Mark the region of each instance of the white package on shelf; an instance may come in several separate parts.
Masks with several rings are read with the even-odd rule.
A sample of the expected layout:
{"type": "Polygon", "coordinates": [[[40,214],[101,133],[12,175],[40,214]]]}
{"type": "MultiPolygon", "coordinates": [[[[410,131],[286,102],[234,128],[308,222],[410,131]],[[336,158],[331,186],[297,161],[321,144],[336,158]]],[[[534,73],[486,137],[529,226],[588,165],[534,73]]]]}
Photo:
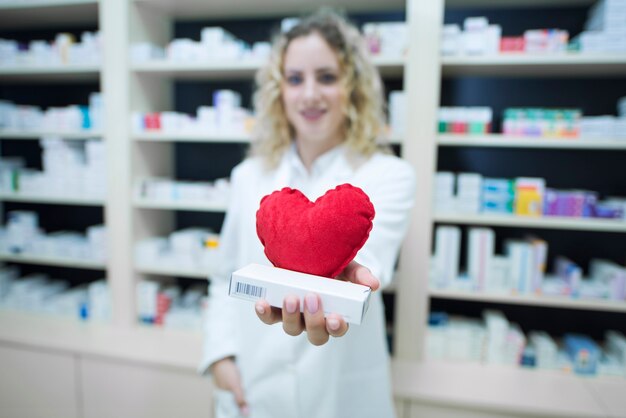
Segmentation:
{"type": "Polygon", "coordinates": [[[4,306],[4,300],[9,293],[13,284],[19,276],[19,269],[16,267],[2,267],[0,270],[0,306],[4,306]]]}
{"type": "Polygon", "coordinates": [[[485,286],[484,292],[506,294],[511,292],[510,267],[510,261],[508,257],[495,255],[491,258],[490,269],[485,286]]]}
{"type": "Polygon", "coordinates": [[[142,281],[137,284],[136,288],[137,296],[137,314],[140,319],[146,321],[153,321],[157,314],[157,297],[159,289],[159,283],[148,281],[142,281]]]}
{"type": "Polygon", "coordinates": [[[457,177],[457,186],[456,211],[460,213],[476,214],[479,213],[481,206],[482,182],[482,177],[480,174],[470,173],[460,173],[457,177]]]}
{"type": "Polygon", "coordinates": [[[168,247],[168,238],[158,237],[156,238],[151,238],[145,239],[135,245],[135,259],[138,264],[144,266],[149,266],[158,261],[166,251],[168,247]]]}
{"type": "Polygon", "coordinates": [[[137,63],[154,60],[163,59],[165,56],[165,50],[159,46],[155,44],[148,42],[141,42],[130,45],[130,56],[132,62],[137,63]]]}
{"type": "Polygon", "coordinates": [[[441,49],[441,56],[455,56],[461,54],[461,29],[459,25],[455,24],[445,24],[442,30],[441,49]]]}
{"type": "Polygon", "coordinates": [[[435,265],[435,286],[442,289],[449,288],[452,283],[458,278],[459,274],[460,251],[461,241],[461,231],[459,227],[449,226],[438,226],[436,230],[434,263],[435,265]]]}
{"type": "Polygon", "coordinates": [[[485,342],[485,330],[480,321],[464,319],[452,319],[447,329],[446,342],[446,357],[448,360],[465,362],[477,362],[481,360],[485,342]]]}
{"type": "Polygon", "coordinates": [[[626,268],[610,261],[599,259],[592,259],[590,263],[589,274],[593,278],[604,284],[608,292],[609,299],[614,300],[626,300],[626,268]]]}
{"type": "Polygon", "coordinates": [[[501,312],[493,311],[485,311],[483,314],[483,318],[485,322],[486,334],[485,362],[493,364],[506,364],[504,351],[507,337],[509,330],[509,323],[508,321],[501,312]]]}
{"type": "Polygon", "coordinates": [[[389,96],[389,120],[392,134],[394,135],[403,136],[406,131],[406,95],[404,91],[392,91],[389,96]]]}
{"type": "Polygon", "coordinates": [[[447,172],[439,172],[435,174],[434,185],[434,195],[435,211],[439,213],[454,212],[456,211],[455,185],[456,177],[453,173],[447,172]]]}
{"type": "Polygon", "coordinates": [[[197,260],[201,259],[202,249],[201,244],[210,232],[208,229],[200,228],[189,228],[173,232],[169,237],[169,247],[172,254],[176,260],[176,264],[184,268],[195,268],[197,265],[197,260]]]}
{"type": "Polygon", "coordinates": [[[536,358],[536,364],[539,369],[556,369],[558,366],[558,347],[554,339],[544,332],[533,331],[529,333],[529,340],[531,345],[535,348],[536,358]]]}
{"type": "Polygon", "coordinates": [[[517,240],[507,240],[505,243],[505,250],[510,262],[510,279],[513,291],[520,294],[529,294],[533,292],[532,284],[533,280],[533,255],[532,246],[528,242],[517,240]]]}
{"type": "Polygon", "coordinates": [[[491,263],[494,256],[495,246],[495,234],[493,230],[488,228],[470,228],[468,234],[467,268],[469,277],[473,284],[475,289],[480,290],[484,290],[489,279],[489,275],[491,271],[491,263]]]}
{"type": "Polygon", "coordinates": [[[88,299],[86,286],[82,285],[69,289],[62,293],[55,295],[50,304],[50,309],[49,313],[74,318],[80,318],[81,308],[84,306],[88,299]]]}
{"type": "Polygon", "coordinates": [[[87,290],[89,306],[89,318],[98,321],[106,321],[110,320],[112,315],[111,310],[111,298],[110,289],[106,280],[102,279],[91,283],[87,286],[87,290]]]}

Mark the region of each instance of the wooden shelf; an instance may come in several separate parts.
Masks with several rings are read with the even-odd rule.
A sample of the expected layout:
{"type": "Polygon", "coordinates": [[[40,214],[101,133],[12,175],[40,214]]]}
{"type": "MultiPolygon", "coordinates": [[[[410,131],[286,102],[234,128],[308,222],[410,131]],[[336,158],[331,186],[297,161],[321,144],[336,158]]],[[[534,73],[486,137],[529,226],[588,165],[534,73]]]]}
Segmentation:
{"type": "Polygon", "coordinates": [[[163,268],[156,266],[146,266],[136,265],[135,269],[138,273],[156,275],[176,277],[184,277],[188,278],[197,279],[208,280],[209,274],[205,272],[199,270],[195,270],[172,268],[163,268]]]}
{"type": "Polygon", "coordinates": [[[392,365],[392,377],[395,388],[394,392],[397,397],[415,400],[417,404],[438,406],[449,409],[447,416],[462,416],[466,413],[473,412],[472,416],[488,416],[598,418],[612,416],[607,414],[608,405],[603,402],[594,393],[609,385],[614,395],[621,389],[621,396],[606,396],[605,400],[611,402],[610,407],[617,411],[624,403],[624,393],[626,393],[626,378],[596,377],[584,378],[576,375],[555,371],[532,370],[512,367],[459,363],[434,362],[414,363],[395,361],[392,365]],[[453,415],[452,408],[459,414],[453,415]]]}
{"type": "MultiPolygon", "coordinates": [[[[227,62],[200,62],[182,63],[165,60],[157,60],[131,64],[131,70],[138,74],[179,79],[204,80],[250,78],[254,76],[256,72],[265,61],[248,59],[227,62]]],[[[404,65],[404,59],[397,59],[378,57],[372,58],[383,76],[402,76],[404,65]]]]}
{"type": "Polygon", "coordinates": [[[84,130],[86,131],[64,132],[42,131],[22,131],[0,130],[0,139],[23,140],[38,140],[44,137],[59,137],[65,140],[81,140],[98,138],[96,139],[102,139],[103,135],[102,131],[92,131],[84,130]]]}
{"type": "Polygon", "coordinates": [[[434,222],[456,224],[479,225],[503,226],[507,227],[524,228],[529,227],[533,228],[554,229],[624,233],[626,232],[626,221],[601,219],[547,216],[541,217],[527,217],[511,215],[482,215],[436,214],[434,217],[434,222]]]}
{"type": "Polygon", "coordinates": [[[211,135],[199,133],[174,133],[152,132],[144,132],[142,133],[136,133],[132,136],[135,141],[146,142],[189,142],[212,143],[251,143],[251,138],[246,135],[211,135]]]}
{"type": "Polygon", "coordinates": [[[22,344],[54,350],[60,350],[75,353],[97,355],[124,359],[141,363],[170,366],[193,370],[197,368],[201,359],[202,335],[198,333],[152,327],[136,326],[129,329],[101,323],[82,322],[76,319],[4,310],[0,310],[0,340],[16,344],[22,344]]]}
{"type": "Polygon", "coordinates": [[[302,2],[294,2],[290,0],[265,0],[261,6],[254,0],[241,0],[237,2],[227,1],[168,0],[133,0],[139,5],[157,8],[173,17],[180,18],[209,18],[213,19],[220,18],[247,17],[275,16],[286,15],[300,16],[305,13],[317,10],[322,6],[330,6],[348,11],[384,11],[394,10],[399,11],[405,9],[405,2],[400,0],[393,0],[382,2],[375,0],[324,0],[310,3],[302,2]]]}
{"type": "Polygon", "coordinates": [[[68,65],[34,66],[0,66],[0,81],[37,82],[60,82],[69,83],[94,82],[98,81],[100,74],[100,67],[96,65],[68,65]]]}
{"type": "MultiPolygon", "coordinates": [[[[199,133],[174,133],[152,132],[142,132],[133,134],[133,140],[140,142],[187,142],[210,143],[235,143],[248,144],[252,142],[250,135],[211,135],[199,133]]],[[[389,144],[396,145],[402,145],[403,139],[397,136],[391,136],[388,140],[389,144]]]]}
{"type": "Polygon", "coordinates": [[[489,0],[446,0],[445,5],[451,8],[474,8],[472,7],[505,9],[508,8],[533,8],[556,7],[563,7],[590,6],[594,4],[597,0],[499,0],[496,2],[489,0]]]}
{"type": "Polygon", "coordinates": [[[34,28],[87,25],[92,25],[97,26],[98,22],[98,0],[13,0],[6,2],[0,2],[0,26],[4,30],[15,29],[34,28]]]}
{"type": "MultiPolygon", "coordinates": [[[[417,363],[392,360],[392,375],[395,396],[416,402],[460,408],[473,411],[478,410],[514,414],[524,411],[525,416],[576,417],[616,417],[623,410],[626,379],[620,378],[597,377],[585,378],[556,371],[544,371],[460,363],[417,363]],[[614,413],[610,416],[605,410],[610,410],[614,413]],[[478,378],[482,384],[475,384],[478,378]]],[[[163,365],[195,371],[200,363],[202,350],[202,333],[138,326],[129,329],[110,326],[106,324],[83,322],[73,319],[2,310],[0,314],[0,341],[74,353],[118,358],[140,363],[163,365]]]]}
{"type": "Polygon", "coordinates": [[[538,306],[584,310],[617,312],[626,313],[626,301],[593,300],[587,299],[576,299],[568,297],[543,296],[535,295],[521,295],[493,294],[481,292],[450,290],[430,289],[429,294],[431,298],[435,298],[495,303],[519,305],[538,306]]]}
{"type": "Polygon", "coordinates": [[[97,270],[105,270],[106,266],[105,263],[98,261],[93,261],[81,259],[58,257],[42,256],[30,254],[20,254],[0,253],[0,260],[10,262],[41,265],[59,266],[66,267],[97,270]]]}
{"type": "Polygon", "coordinates": [[[564,139],[544,138],[513,136],[499,134],[479,135],[459,135],[443,134],[438,136],[438,145],[449,147],[491,147],[514,148],[532,148],[581,149],[614,150],[626,150],[626,139],[610,139],[606,138],[590,139],[581,138],[575,139],[564,139]]]}
{"type": "Polygon", "coordinates": [[[489,56],[463,57],[441,57],[442,71],[444,76],[469,76],[534,77],[538,76],[563,78],[585,76],[613,76],[622,77],[626,72],[626,54],[586,53],[566,53],[562,54],[544,55],[538,54],[534,55],[528,54],[505,54],[489,56]]]}
{"type": "Polygon", "coordinates": [[[227,208],[225,204],[218,204],[202,202],[181,202],[159,201],[141,198],[137,198],[133,201],[136,208],[147,209],[174,210],[208,212],[225,212],[227,208]]]}
{"type": "Polygon", "coordinates": [[[87,206],[104,206],[104,199],[77,197],[57,197],[51,196],[31,195],[23,193],[18,194],[12,193],[0,193],[0,201],[11,202],[39,203],[48,204],[70,205],[87,206]]]}

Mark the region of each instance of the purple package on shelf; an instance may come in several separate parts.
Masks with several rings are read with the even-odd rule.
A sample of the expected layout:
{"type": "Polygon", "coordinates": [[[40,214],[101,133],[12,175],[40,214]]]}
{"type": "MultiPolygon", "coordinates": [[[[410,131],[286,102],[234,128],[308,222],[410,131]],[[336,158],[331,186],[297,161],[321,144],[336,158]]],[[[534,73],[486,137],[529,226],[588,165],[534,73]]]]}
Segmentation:
{"type": "Polygon", "coordinates": [[[585,200],[585,196],[584,192],[574,191],[555,191],[556,197],[553,202],[554,211],[552,214],[557,216],[572,217],[582,217],[585,200]]]}
{"type": "Polygon", "coordinates": [[[583,210],[582,217],[593,217],[595,214],[595,210],[597,203],[598,197],[598,193],[589,191],[585,193],[585,197],[583,206],[583,210]]]}
{"type": "Polygon", "coordinates": [[[620,219],[624,216],[621,208],[611,205],[599,203],[595,205],[594,216],[598,218],[611,219],[620,219]]]}
{"type": "Polygon", "coordinates": [[[568,216],[570,203],[570,197],[568,192],[561,191],[557,191],[556,206],[556,210],[555,215],[560,216],[568,216]]]}
{"type": "Polygon", "coordinates": [[[554,189],[549,189],[549,188],[545,190],[544,199],[544,203],[543,214],[550,216],[556,216],[558,213],[558,207],[557,203],[558,199],[558,192],[554,189]]]}
{"type": "Polygon", "coordinates": [[[585,192],[577,191],[570,192],[571,200],[570,214],[567,216],[578,217],[583,217],[584,207],[586,197],[585,192]]]}

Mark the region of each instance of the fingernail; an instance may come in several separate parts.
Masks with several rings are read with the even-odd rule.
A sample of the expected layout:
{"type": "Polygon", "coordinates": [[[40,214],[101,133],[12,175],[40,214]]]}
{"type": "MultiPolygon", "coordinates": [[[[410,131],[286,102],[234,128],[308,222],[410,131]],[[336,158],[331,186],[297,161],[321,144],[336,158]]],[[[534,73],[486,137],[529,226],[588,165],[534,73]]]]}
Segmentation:
{"type": "Polygon", "coordinates": [[[240,409],[243,416],[249,416],[249,408],[246,404],[245,406],[242,406],[241,409],[240,409]]]}
{"type": "Polygon", "coordinates": [[[297,304],[295,299],[291,298],[287,298],[285,301],[285,307],[288,313],[292,314],[296,312],[297,304]]]}
{"type": "Polygon", "coordinates": [[[330,318],[332,319],[328,319],[327,322],[328,326],[331,330],[336,331],[339,329],[340,325],[340,324],[338,320],[334,318],[330,318]]]}
{"type": "Polygon", "coordinates": [[[317,295],[310,293],[305,296],[307,309],[309,313],[314,314],[318,311],[318,302],[317,295]]]}
{"type": "Polygon", "coordinates": [[[265,309],[261,304],[257,304],[256,303],[255,308],[258,314],[263,315],[265,313],[265,309]]]}

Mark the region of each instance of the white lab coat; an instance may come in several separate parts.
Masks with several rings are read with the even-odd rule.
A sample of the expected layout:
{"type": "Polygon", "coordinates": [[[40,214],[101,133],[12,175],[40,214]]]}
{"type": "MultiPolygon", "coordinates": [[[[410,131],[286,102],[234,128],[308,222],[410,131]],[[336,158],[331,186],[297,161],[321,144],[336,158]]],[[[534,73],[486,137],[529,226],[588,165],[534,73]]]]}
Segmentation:
{"type": "MultiPolygon", "coordinates": [[[[201,372],[206,373],[211,363],[228,356],[234,356],[241,372],[245,396],[249,404],[251,418],[385,418],[394,416],[390,380],[383,305],[380,291],[373,293],[365,320],[360,326],[352,325],[345,336],[331,339],[323,347],[310,344],[305,333],[295,337],[285,334],[280,323],[270,326],[263,324],[257,317],[252,303],[228,297],[228,282],[231,272],[250,263],[271,264],[264,255],[263,248],[256,234],[256,212],[262,197],[283,187],[298,188],[312,201],[337,185],[347,183],[360,187],[368,194],[375,208],[374,225],[367,242],[357,255],[356,260],[370,269],[385,287],[391,280],[401,241],[408,227],[409,213],[414,201],[415,177],[410,164],[394,156],[378,153],[367,159],[349,154],[345,146],[339,146],[318,157],[308,174],[293,145],[284,155],[277,169],[267,172],[258,158],[247,159],[234,169],[231,178],[231,197],[221,236],[222,266],[218,275],[211,279],[201,372]]],[[[216,390],[216,418],[239,417],[232,393],[216,390]]]]}

